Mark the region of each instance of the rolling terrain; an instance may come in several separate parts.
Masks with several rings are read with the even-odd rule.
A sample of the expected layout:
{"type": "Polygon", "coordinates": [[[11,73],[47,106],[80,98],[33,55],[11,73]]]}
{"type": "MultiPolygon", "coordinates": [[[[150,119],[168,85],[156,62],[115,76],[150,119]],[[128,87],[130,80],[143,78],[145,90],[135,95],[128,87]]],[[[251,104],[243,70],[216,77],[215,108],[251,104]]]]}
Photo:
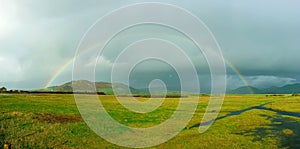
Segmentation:
{"type": "MultiPolygon", "coordinates": [[[[67,83],[57,86],[53,86],[43,89],[38,90],[38,91],[57,92],[73,92],[72,85],[75,85],[77,89],[78,89],[82,92],[87,92],[85,91],[93,90],[93,86],[95,86],[97,92],[103,92],[107,95],[111,95],[114,94],[112,87],[114,85],[116,91],[120,94],[126,94],[126,89],[129,88],[132,94],[150,94],[149,89],[147,88],[137,89],[121,83],[117,83],[99,82],[92,82],[85,80],[80,80],[76,81],[68,82],[67,83]]],[[[181,92],[179,91],[173,90],[169,90],[168,89],[167,94],[178,94],[181,92]]],[[[153,90],[159,94],[165,92],[160,89],[158,88],[153,90]]]]}
{"type": "MultiPolygon", "coordinates": [[[[108,95],[112,95],[113,93],[112,85],[114,84],[115,88],[120,94],[125,93],[125,88],[129,88],[132,94],[149,94],[149,88],[137,89],[121,83],[116,83],[100,82],[96,82],[94,83],[89,81],[83,80],[79,80],[77,81],[69,82],[59,86],[54,86],[43,89],[40,89],[40,91],[61,92],[72,92],[72,83],[78,88],[82,91],[88,91],[85,89],[90,89],[95,85],[97,92],[103,92],[108,95]]],[[[289,84],[291,85],[287,85],[280,87],[271,87],[262,89],[250,86],[244,86],[231,90],[227,90],[228,95],[229,94],[295,94],[300,93],[300,84],[289,84]]],[[[168,94],[178,94],[181,92],[178,90],[168,90],[168,94]]],[[[209,94],[209,91],[204,93],[209,94]]],[[[163,92],[161,91],[157,91],[161,93],[163,92]]]]}
{"type": "MultiPolygon", "coordinates": [[[[108,95],[113,94],[113,90],[112,88],[113,84],[112,83],[102,82],[95,82],[95,83],[85,80],[80,80],[76,81],[68,82],[59,86],[52,86],[44,89],[40,89],[40,91],[59,92],[72,92],[73,90],[72,85],[76,86],[76,88],[83,92],[89,91],[93,89],[94,85],[95,87],[97,92],[103,92],[108,95]]],[[[127,85],[119,83],[114,83],[115,89],[118,90],[119,93],[125,92],[124,90],[129,87],[127,85]]],[[[128,88],[132,91],[130,92],[137,93],[138,91],[138,90],[131,87],[128,88]]]]}
{"type": "Polygon", "coordinates": [[[275,86],[267,88],[261,89],[250,86],[246,86],[240,87],[236,89],[228,91],[227,92],[227,93],[232,94],[252,94],[250,93],[259,94],[295,94],[300,93],[300,84],[289,84],[291,85],[287,85],[280,87],[275,87],[275,86]],[[251,92],[252,91],[254,92],[251,92]]]}

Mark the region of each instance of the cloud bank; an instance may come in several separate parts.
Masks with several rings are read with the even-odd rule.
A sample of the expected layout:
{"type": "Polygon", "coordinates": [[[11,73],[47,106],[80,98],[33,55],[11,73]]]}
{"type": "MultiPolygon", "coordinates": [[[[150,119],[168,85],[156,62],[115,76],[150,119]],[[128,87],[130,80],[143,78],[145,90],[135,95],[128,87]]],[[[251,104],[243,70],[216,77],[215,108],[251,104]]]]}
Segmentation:
{"type": "MultiPolygon", "coordinates": [[[[78,45],[83,35],[92,24],[105,14],[121,6],[141,2],[136,0],[129,0],[118,2],[106,0],[98,1],[65,1],[59,2],[30,0],[21,2],[12,0],[1,0],[0,5],[0,80],[0,86],[17,89],[31,89],[42,88],[64,64],[74,57],[78,45]]],[[[300,61],[299,31],[300,2],[295,0],[285,1],[261,1],[257,0],[221,2],[216,0],[211,1],[174,1],[160,0],[164,2],[174,4],[189,10],[202,20],[210,29],[219,43],[225,58],[241,72],[250,85],[257,87],[280,86],[300,82],[300,70],[298,65],[300,61]]],[[[157,27],[142,26],[125,32],[114,40],[115,43],[108,47],[104,54],[105,62],[98,64],[96,72],[98,81],[110,81],[110,65],[121,47],[137,39],[149,36],[164,38],[184,46],[188,53],[197,65],[201,85],[208,87],[210,81],[209,70],[205,59],[199,50],[187,40],[169,29],[157,27]]],[[[72,63],[56,75],[51,85],[58,85],[71,80],[72,63]]],[[[245,85],[244,81],[238,76],[236,71],[228,64],[228,87],[233,88],[245,85]]],[[[144,87],[149,78],[154,77],[156,72],[145,74],[140,72],[142,68],[136,70],[134,76],[139,79],[132,83],[136,87],[144,87]]],[[[171,71],[167,71],[160,74],[166,79],[176,75],[171,71]]],[[[151,63],[147,67],[151,68],[151,63]]]]}

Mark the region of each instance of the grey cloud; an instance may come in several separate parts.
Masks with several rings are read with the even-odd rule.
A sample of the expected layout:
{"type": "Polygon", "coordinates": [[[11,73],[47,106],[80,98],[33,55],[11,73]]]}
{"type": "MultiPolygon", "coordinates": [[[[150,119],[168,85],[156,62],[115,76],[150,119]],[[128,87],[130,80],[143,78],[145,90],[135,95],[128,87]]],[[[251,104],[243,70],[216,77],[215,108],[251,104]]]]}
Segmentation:
{"type": "Polygon", "coordinates": [[[228,75],[227,78],[228,88],[230,89],[234,89],[243,86],[248,86],[248,85],[262,89],[274,86],[279,87],[283,86],[284,85],[297,83],[297,80],[293,78],[284,77],[272,76],[262,75],[264,76],[257,75],[259,76],[252,76],[241,78],[241,76],[235,75],[228,75]],[[246,82],[242,79],[244,79],[248,82],[246,82]],[[250,84],[247,84],[248,83],[250,84]]]}
{"type": "MultiPolygon", "coordinates": [[[[268,85],[280,86],[281,85],[299,82],[300,78],[299,76],[300,70],[298,66],[300,62],[299,56],[300,52],[299,47],[300,21],[298,18],[300,14],[300,2],[295,0],[287,1],[262,1],[258,0],[250,1],[240,1],[236,0],[228,2],[215,0],[197,1],[165,1],[158,2],[166,2],[178,5],[187,9],[203,20],[215,36],[220,45],[225,58],[238,68],[246,78],[250,84],[259,87],[264,87],[268,85]]],[[[104,0],[100,1],[46,1],[30,0],[28,1],[3,1],[7,8],[2,10],[8,11],[11,16],[7,20],[7,24],[0,26],[0,56],[1,62],[0,86],[9,86],[15,88],[41,88],[61,66],[74,56],[78,43],[88,28],[100,17],[112,10],[124,5],[131,4],[135,2],[142,2],[137,0],[117,1],[104,0]]],[[[135,40],[149,36],[154,36],[166,39],[183,46],[196,64],[202,85],[209,87],[209,73],[207,63],[199,50],[188,41],[178,36],[179,35],[166,29],[161,30],[157,29],[144,27],[133,30],[129,30],[115,39],[113,45],[109,45],[104,55],[107,60],[111,62],[123,46],[135,40]],[[162,34],[155,34],[160,31],[162,34]]],[[[103,65],[99,64],[97,68],[97,80],[109,81],[110,68],[108,63],[103,63],[103,65]]],[[[53,85],[58,85],[71,79],[71,64],[54,80],[53,85]]],[[[229,86],[232,88],[245,84],[235,75],[237,73],[228,66],[229,86]]],[[[141,76],[136,74],[136,78],[144,78],[141,76]]]]}

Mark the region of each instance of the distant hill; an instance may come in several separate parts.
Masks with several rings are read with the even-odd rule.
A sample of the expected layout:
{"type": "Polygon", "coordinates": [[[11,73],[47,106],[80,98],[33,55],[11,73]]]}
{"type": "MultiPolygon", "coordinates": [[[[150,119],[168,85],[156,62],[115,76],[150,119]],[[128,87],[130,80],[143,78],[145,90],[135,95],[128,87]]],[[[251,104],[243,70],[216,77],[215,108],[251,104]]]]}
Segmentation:
{"type": "Polygon", "coordinates": [[[289,85],[286,85],[282,87],[273,87],[266,89],[265,88],[265,92],[270,93],[285,94],[287,94],[300,93],[300,84],[293,84],[289,85]]]}
{"type": "Polygon", "coordinates": [[[244,87],[235,88],[237,89],[227,91],[227,93],[232,94],[257,94],[262,93],[262,90],[259,89],[251,86],[242,86],[244,87]]]}
{"type": "MultiPolygon", "coordinates": [[[[127,85],[120,83],[97,82],[92,82],[85,80],[80,80],[76,81],[72,81],[59,86],[53,86],[43,89],[38,90],[38,91],[53,92],[72,92],[73,90],[72,85],[73,85],[77,88],[79,92],[86,92],[92,90],[93,90],[93,86],[95,85],[97,92],[103,92],[106,94],[112,94],[114,93],[112,88],[113,84],[115,88],[119,94],[126,94],[126,91],[125,91],[128,87],[128,85],[127,85]]],[[[148,88],[138,89],[134,88],[129,86],[130,91],[131,91],[132,94],[150,94],[148,88]]],[[[158,88],[155,88],[151,90],[154,91],[155,94],[162,94],[166,92],[158,88]]],[[[174,90],[169,90],[168,89],[167,94],[180,94],[180,91],[174,90]]]]}
{"type": "MultiPolygon", "coordinates": [[[[94,85],[95,85],[97,93],[98,92],[103,92],[106,94],[113,94],[113,91],[112,86],[114,85],[119,94],[125,93],[125,89],[128,88],[128,86],[124,84],[120,83],[114,83],[114,84],[106,82],[95,82],[95,83],[85,80],[77,80],[79,81],[75,81],[69,82],[59,86],[54,86],[39,90],[41,91],[58,92],[72,92],[73,90],[72,86],[74,85],[78,90],[80,92],[86,92],[92,90],[94,85]]],[[[138,90],[131,87],[129,87],[131,91],[133,93],[137,93],[138,91],[138,90]]]]}
{"type": "Polygon", "coordinates": [[[255,94],[289,94],[300,93],[300,84],[289,84],[291,85],[287,85],[280,87],[271,87],[263,89],[259,89],[254,87],[248,86],[239,87],[239,88],[232,90],[227,91],[227,93],[232,94],[251,94],[251,92],[255,94]]]}
{"type": "MultiPolygon", "coordinates": [[[[72,92],[73,90],[72,85],[76,86],[77,90],[78,88],[80,92],[85,92],[93,88],[94,84],[96,87],[97,92],[103,92],[106,94],[113,94],[112,84],[113,85],[114,85],[119,94],[126,94],[125,89],[129,88],[128,87],[127,85],[120,83],[114,83],[114,84],[106,82],[96,82],[94,83],[89,81],[83,80],[77,80],[79,81],[75,81],[69,82],[59,86],[54,86],[39,90],[41,91],[54,92],[72,92]]],[[[231,90],[227,90],[226,93],[231,94],[289,94],[300,93],[300,84],[290,84],[292,85],[287,85],[280,87],[271,87],[263,89],[255,88],[257,87],[248,86],[244,86],[231,90]]],[[[149,90],[148,88],[140,89],[136,89],[132,87],[129,87],[130,90],[132,94],[149,94],[149,90]]],[[[174,90],[168,90],[168,94],[180,94],[180,91],[174,90]]],[[[155,93],[160,94],[164,93],[164,91],[160,91],[159,89],[156,89],[155,93]]]]}

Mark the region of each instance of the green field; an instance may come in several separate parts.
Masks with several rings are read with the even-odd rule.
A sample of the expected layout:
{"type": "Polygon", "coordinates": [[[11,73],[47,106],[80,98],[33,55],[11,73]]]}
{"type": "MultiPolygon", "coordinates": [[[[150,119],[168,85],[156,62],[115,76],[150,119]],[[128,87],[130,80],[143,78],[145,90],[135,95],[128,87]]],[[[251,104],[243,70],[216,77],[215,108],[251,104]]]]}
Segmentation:
{"type": "MultiPolygon", "coordinates": [[[[227,95],[218,118],[208,131],[202,134],[198,133],[198,126],[206,109],[210,97],[200,97],[198,107],[192,119],[186,128],[181,131],[176,137],[164,143],[152,148],[300,148],[300,97],[288,95],[280,96],[252,95],[227,95]]],[[[0,148],[3,148],[4,144],[11,144],[12,148],[122,148],[104,140],[94,133],[85,123],[82,119],[75,103],[73,95],[19,94],[0,94],[1,113],[0,120],[0,148]]],[[[127,110],[115,100],[114,96],[104,95],[100,97],[104,106],[112,117],[119,122],[132,127],[148,127],[156,125],[168,119],[176,108],[179,100],[178,98],[167,98],[161,106],[155,111],[145,114],[138,114],[127,110]]],[[[138,97],[138,100],[145,101],[147,98],[138,97]]],[[[196,96],[190,96],[186,98],[199,98],[196,96]]]]}

